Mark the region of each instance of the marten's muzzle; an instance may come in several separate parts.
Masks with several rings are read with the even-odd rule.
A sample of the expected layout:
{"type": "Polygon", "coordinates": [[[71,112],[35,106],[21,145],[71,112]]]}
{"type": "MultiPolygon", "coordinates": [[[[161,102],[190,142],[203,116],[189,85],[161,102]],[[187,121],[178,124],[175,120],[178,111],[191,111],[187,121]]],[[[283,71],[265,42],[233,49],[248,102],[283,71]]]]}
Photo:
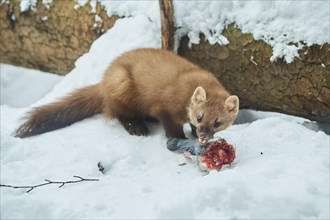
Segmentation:
{"type": "Polygon", "coordinates": [[[198,139],[200,143],[204,144],[205,143],[210,139],[213,138],[213,135],[211,135],[208,133],[202,131],[198,136],[199,139],[198,139]]]}

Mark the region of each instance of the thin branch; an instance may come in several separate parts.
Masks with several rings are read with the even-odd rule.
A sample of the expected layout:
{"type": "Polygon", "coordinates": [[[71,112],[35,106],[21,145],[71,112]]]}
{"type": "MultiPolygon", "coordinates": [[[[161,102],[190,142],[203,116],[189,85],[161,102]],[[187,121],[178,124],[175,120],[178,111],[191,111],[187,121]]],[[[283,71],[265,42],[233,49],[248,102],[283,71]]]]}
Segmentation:
{"type": "Polygon", "coordinates": [[[47,183],[37,184],[39,185],[25,186],[16,186],[0,184],[0,187],[5,187],[18,189],[16,188],[25,188],[29,190],[25,191],[28,193],[34,189],[38,187],[39,187],[51,184],[60,184],[59,188],[63,187],[65,184],[76,183],[86,181],[99,181],[99,179],[89,179],[83,178],[79,176],[72,176],[74,177],[79,179],[80,180],[64,181],[52,181],[47,179],[43,180],[47,183]]]}

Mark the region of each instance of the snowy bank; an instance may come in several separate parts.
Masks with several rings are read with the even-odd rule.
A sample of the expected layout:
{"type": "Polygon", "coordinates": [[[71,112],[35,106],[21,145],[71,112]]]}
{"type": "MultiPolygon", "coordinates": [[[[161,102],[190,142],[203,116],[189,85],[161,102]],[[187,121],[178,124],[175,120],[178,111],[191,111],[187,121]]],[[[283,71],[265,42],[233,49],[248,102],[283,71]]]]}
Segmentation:
{"type": "MultiPolygon", "coordinates": [[[[84,120],[62,129],[25,139],[14,138],[12,134],[23,114],[31,108],[16,108],[1,104],[1,171],[0,180],[1,184],[23,185],[33,185],[43,183],[45,179],[56,181],[73,180],[74,174],[87,178],[98,178],[99,182],[85,182],[63,186],[49,185],[35,189],[27,194],[25,189],[0,188],[1,196],[1,219],[130,219],[162,219],[166,218],[181,219],[330,219],[329,208],[329,136],[323,132],[309,129],[302,124],[308,120],[279,114],[248,111],[241,111],[236,125],[215,135],[224,138],[236,147],[237,158],[232,166],[219,172],[213,172],[203,177],[195,165],[188,162],[182,155],[174,154],[166,149],[166,139],[163,129],[157,125],[151,125],[151,135],[147,137],[129,136],[117,120],[107,122],[99,115],[84,120]],[[99,171],[97,165],[100,161],[105,167],[104,175],[99,171]],[[177,165],[187,161],[185,166],[177,165]]],[[[160,47],[160,23],[142,13],[129,18],[118,20],[114,27],[93,43],[89,52],[77,60],[75,69],[57,83],[51,92],[40,91],[39,97],[45,96],[31,106],[36,106],[51,102],[77,88],[98,82],[108,64],[116,57],[125,51],[140,47],[160,47]]],[[[36,78],[40,84],[49,83],[51,79],[36,78]]],[[[20,98],[13,95],[10,99],[20,104],[20,98]]],[[[1,72],[1,86],[3,86],[3,76],[1,72]]],[[[6,93],[6,87],[1,91],[6,93]]]]}

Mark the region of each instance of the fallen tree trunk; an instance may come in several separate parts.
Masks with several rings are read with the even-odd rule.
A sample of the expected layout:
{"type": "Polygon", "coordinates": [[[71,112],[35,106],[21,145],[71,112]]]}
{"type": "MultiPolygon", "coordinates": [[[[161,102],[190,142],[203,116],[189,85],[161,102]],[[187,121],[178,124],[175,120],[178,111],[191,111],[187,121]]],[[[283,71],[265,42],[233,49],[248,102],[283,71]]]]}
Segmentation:
{"type": "Polygon", "coordinates": [[[280,59],[273,62],[269,61],[272,54],[272,48],[264,42],[255,40],[251,34],[244,34],[238,29],[231,25],[224,31],[223,35],[229,39],[230,43],[224,47],[217,44],[211,45],[206,41],[204,36],[201,36],[201,43],[188,48],[188,37],[182,38],[178,52],[182,56],[183,56],[214,73],[226,88],[234,94],[238,95],[240,99],[240,104],[242,108],[249,108],[258,110],[273,111],[304,117],[313,120],[326,123],[330,123],[330,51],[329,44],[319,45],[315,45],[303,48],[300,52],[300,59],[288,64],[280,59]]]}
{"type": "Polygon", "coordinates": [[[7,3],[1,1],[0,6],[0,30],[1,34],[0,49],[0,62],[42,70],[59,74],[65,74],[74,68],[75,61],[83,54],[87,52],[94,41],[107,30],[113,26],[118,16],[108,17],[106,12],[98,3],[92,12],[92,7],[88,4],[78,7],[74,1],[66,1],[52,1],[48,8],[39,0],[34,8],[21,13],[20,6],[20,1],[10,1],[7,3]]]}

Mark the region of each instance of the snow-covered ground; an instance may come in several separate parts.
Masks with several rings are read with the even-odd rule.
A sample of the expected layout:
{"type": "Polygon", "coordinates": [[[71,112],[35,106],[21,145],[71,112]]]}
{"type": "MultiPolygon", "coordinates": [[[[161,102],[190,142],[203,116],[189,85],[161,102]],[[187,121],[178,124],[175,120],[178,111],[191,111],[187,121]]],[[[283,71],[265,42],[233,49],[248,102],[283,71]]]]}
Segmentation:
{"type": "Polygon", "coordinates": [[[187,161],[182,155],[174,154],[166,149],[166,139],[162,126],[151,124],[151,135],[147,137],[129,136],[117,120],[105,121],[100,114],[65,128],[26,139],[18,139],[11,135],[20,122],[20,118],[32,107],[51,102],[79,87],[98,82],[109,63],[116,57],[125,51],[140,47],[160,47],[160,21],[141,12],[117,21],[114,27],[94,42],[89,52],[77,60],[76,67],[67,76],[54,79],[34,72],[27,76],[27,70],[6,65],[1,65],[1,151],[0,160],[1,170],[0,183],[22,186],[44,183],[44,179],[55,181],[77,180],[72,176],[76,175],[86,178],[98,178],[99,182],[85,182],[64,185],[61,189],[56,185],[48,185],[34,189],[27,194],[25,189],[0,188],[1,196],[1,219],[125,219],[129,218],[136,219],[275,219],[329,219],[329,189],[330,169],[329,136],[305,119],[276,113],[241,111],[236,124],[224,131],[217,133],[216,137],[222,137],[235,146],[237,156],[233,165],[228,168],[202,177],[196,165],[189,163],[183,167],[177,165],[187,161]],[[28,91],[22,95],[23,88],[17,94],[15,86],[22,88],[27,84],[36,86],[25,88],[32,93],[27,97],[28,91]],[[39,88],[41,84],[56,85],[50,92],[39,88]],[[100,161],[105,167],[104,175],[99,171],[97,165],[100,161]],[[22,96],[26,101],[26,107],[22,108],[22,96]]]}
{"type": "Polygon", "coordinates": [[[30,105],[42,98],[44,94],[45,94],[51,91],[52,87],[62,79],[62,77],[54,74],[29,69],[22,67],[18,67],[5,64],[0,64],[1,79],[0,92],[1,97],[0,101],[1,105],[7,105],[13,107],[25,107],[30,105]]]}

